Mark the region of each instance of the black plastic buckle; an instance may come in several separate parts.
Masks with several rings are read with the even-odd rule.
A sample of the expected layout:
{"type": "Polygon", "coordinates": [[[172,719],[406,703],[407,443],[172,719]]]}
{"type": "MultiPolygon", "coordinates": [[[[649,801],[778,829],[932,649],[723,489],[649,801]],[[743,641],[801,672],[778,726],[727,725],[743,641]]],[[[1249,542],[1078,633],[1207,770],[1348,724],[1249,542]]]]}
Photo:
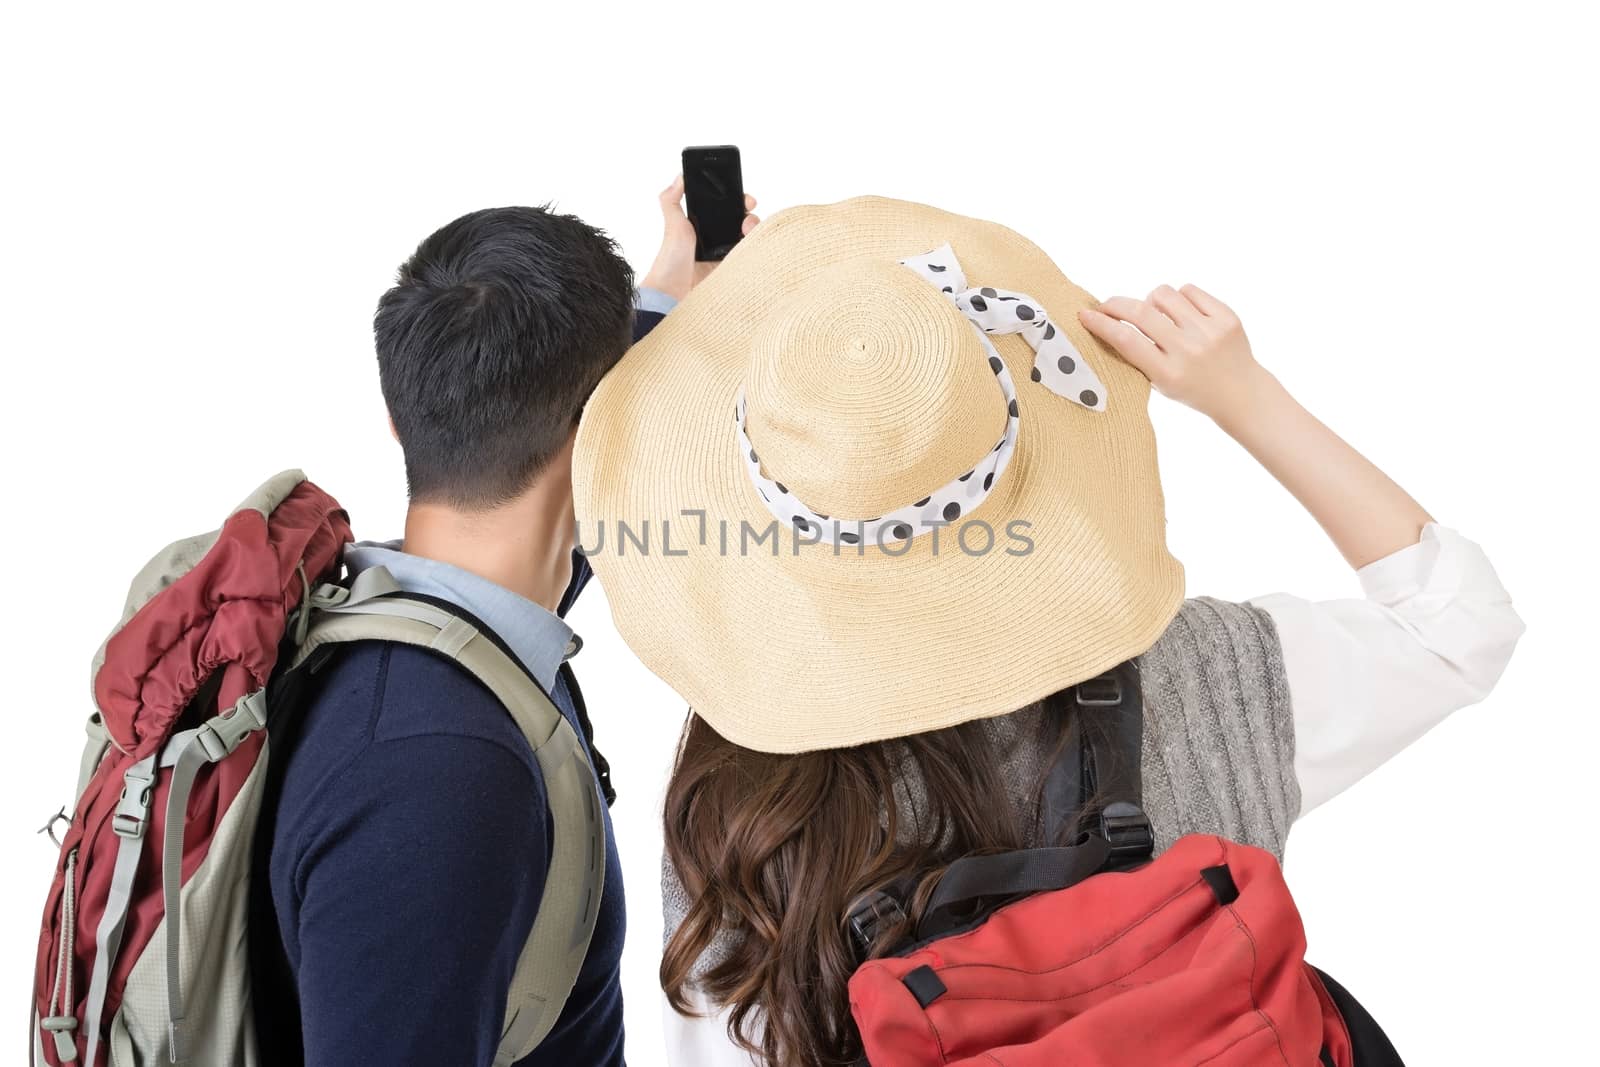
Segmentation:
{"type": "Polygon", "coordinates": [[[904,922],[907,917],[901,902],[890,893],[879,890],[865,895],[856,902],[848,916],[848,923],[851,935],[862,958],[871,950],[884,930],[896,924],[904,922]]]}
{"type": "Polygon", "coordinates": [[[1100,834],[1111,846],[1112,859],[1117,862],[1147,859],[1153,854],[1154,846],[1153,830],[1149,818],[1140,807],[1125,801],[1118,801],[1107,805],[1098,818],[1100,834]]]}
{"type": "Polygon", "coordinates": [[[1075,700],[1081,707],[1113,707],[1121,704],[1124,697],[1122,682],[1119,674],[1113,671],[1079,683],[1075,688],[1075,700]]]}

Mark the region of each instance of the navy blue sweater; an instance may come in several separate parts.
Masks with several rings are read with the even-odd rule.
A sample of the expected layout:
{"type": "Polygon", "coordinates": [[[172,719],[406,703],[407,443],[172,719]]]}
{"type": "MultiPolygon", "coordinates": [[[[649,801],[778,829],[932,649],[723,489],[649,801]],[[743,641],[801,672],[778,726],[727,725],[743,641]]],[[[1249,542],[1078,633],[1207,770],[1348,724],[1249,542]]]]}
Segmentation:
{"type": "MultiPolygon", "coordinates": [[[[538,908],[549,858],[550,824],[539,768],[525,739],[499,702],[460,668],[422,649],[373,643],[347,649],[319,676],[298,728],[271,756],[283,764],[281,788],[274,789],[259,832],[271,843],[265,863],[272,919],[252,927],[274,926],[280,944],[258,954],[257,1017],[265,1062],[274,1065],[488,1065],[498,1043],[510,979],[538,908]]],[[[601,912],[583,971],[556,1027],[524,1066],[624,1063],[620,963],[626,924],[621,871],[611,842],[601,912]]],[[[564,678],[551,697],[578,728],[564,678]]]]}

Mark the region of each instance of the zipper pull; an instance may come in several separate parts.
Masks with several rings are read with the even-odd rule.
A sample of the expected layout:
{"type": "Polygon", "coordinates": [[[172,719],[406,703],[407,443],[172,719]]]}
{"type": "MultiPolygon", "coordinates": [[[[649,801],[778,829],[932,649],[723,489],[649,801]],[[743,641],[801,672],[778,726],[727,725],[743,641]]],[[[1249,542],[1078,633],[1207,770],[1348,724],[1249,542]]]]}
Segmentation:
{"type": "MultiPolygon", "coordinates": [[[[74,848],[67,856],[63,871],[64,881],[60,907],[57,969],[48,1011],[73,1011],[73,939],[76,915],[75,902],[75,878],[78,849],[74,848]]],[[[75,1061],[77,1057],[76,1042],[73,1034],[79,1022],[73,1015],[49,1015],[40,1022],[41,1030],[53,1035],[58,1062],[67,1063],[75,1061]]]]}
{"type": "Polygon", "coordinates": [[[53,1035],[57,1059],[64,1063],[74,1062],[77,1057],[76,1041],[73,1035],[78,1023],[77,1018],[70,1016],[52,1016],[41,1020],[41,1029],[53,1035]]]}

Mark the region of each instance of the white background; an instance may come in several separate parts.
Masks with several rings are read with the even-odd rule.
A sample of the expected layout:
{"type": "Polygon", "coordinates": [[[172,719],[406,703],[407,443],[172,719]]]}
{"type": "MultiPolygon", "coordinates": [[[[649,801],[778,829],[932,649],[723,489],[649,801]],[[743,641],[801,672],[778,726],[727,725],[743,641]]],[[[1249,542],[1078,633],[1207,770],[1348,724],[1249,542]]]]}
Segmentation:
{"type": "MultiPolygon", "coordinates": [[[[1287,863],[1316,959],[1366,1001],[1413,1064],[1571,1061],[1592,1053],[1594,910],[1595,745],[1594,411],[1596,320],[1593,28],[1574,24],[1587,5],[1068,5],[853,4],[476,7],[234,5],[8,5],[0,38],[4,139],[0,312],[5,607],[0,841],[6,871],[0,1002],[19,1024],[53,849],[31,831],[72,792],[91,654],[118,613],[127,579],[165,541],[213,526],[257,481],[298,464],[347,504],[360,536],[397,536],[405,504],[400,456],[386,429],[368,327],[375,300],[417,240],[468,209],[548,200],[610,228],[642,271],[658,237],[655,200],[685,144],[737,142],[762,209],[878,192],[1008,222],[1045,247],[1071,277],[1101,296],[1194,280],[1236,306],[1262,359],[1317,412],[1410,488],[1437,516],[1487,547],[1530,630],[1492,700],[1459,715],[1297,829],[1287,863]]],[[[1313,523],[1239,450],[1200,417],[1155,400],[1173,550],[1187,564],[1191,592],[1238,598],[1279,588],[1316,597],[1354,594],[1354,580],[1313,523]]],[[[614,812],[632,908],[625,968],[630,1062],[658,1063],[658,803],[683,704],[631,659],[594,587],[573,617],[587,644],[577,664],[622,796],[614,812]]]]}

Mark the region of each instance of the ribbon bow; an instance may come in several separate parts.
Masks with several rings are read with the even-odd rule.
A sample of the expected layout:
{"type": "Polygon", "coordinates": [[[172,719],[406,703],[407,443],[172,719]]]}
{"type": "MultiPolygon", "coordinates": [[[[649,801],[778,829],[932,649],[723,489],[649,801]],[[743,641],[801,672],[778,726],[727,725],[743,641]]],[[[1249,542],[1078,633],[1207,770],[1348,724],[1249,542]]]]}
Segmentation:
{"type": "Polygon", "coordinates": [[[1063,332],[1056,328],[1039,302],[1024,294],[988,287],[968,288],[966,277],[949,243],[925,254],[900,261],[942,291],[972,323],[987,334],[1021,334],[1036,354],[1031,380],[1063,398],[1097,412],[1106,410],[1106,390],[1090,366],[1063,332]]]}

